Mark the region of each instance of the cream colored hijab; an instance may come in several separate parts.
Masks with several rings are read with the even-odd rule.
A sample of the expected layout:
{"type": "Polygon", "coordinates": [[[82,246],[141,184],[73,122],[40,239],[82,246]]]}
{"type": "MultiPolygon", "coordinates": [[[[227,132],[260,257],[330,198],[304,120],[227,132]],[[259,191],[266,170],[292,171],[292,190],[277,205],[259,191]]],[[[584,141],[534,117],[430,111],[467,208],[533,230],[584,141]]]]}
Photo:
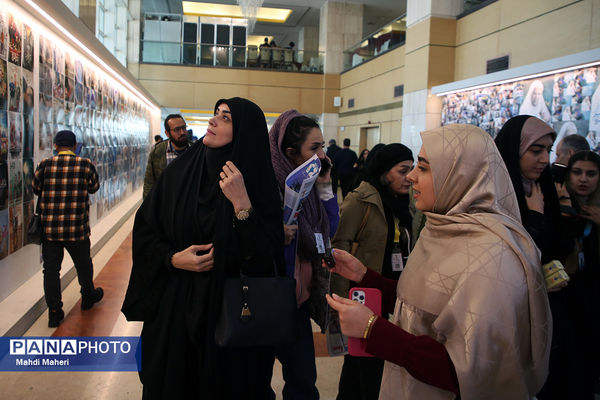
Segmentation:
{"type": "MultiPolygon", "coordinates": [[[[435,199],[434,210],[426,213],[427,221],[398,284],[398,300],[395,314],[396,322],[411,333],[432,335],[445,346],[455,367],[462,399],[522,399],[534,396],[544,383],[547,374],[552,323],[544,282],[541,272],[539,252],[531,238],[521,224],[517,202],[509,174],[492,138],[484,131],[472,125],[455,124],[421,133],[423,143],[433,174],[435,199]]],[[[432,387],[418,389],[418,384],[425,385],[404,373],[405,389],[395,388],[407,398],[417,398],[419,393],[431,393],[432,387]]],[[[393,393],[384,388],[384,384],[395,384],[387,377],[382,385],[382,393],[393,393]]],[[[448,392],[439,396],[428,394],[427,398],[448,398],[448,392]]]]}

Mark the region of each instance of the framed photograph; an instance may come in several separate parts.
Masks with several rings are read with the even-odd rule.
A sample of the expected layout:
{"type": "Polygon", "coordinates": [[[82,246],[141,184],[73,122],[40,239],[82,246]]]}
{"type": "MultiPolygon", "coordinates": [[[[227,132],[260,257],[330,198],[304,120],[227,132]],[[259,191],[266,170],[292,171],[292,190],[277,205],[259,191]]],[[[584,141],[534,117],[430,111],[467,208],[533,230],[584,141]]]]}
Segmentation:
{"type": "Polygon", "coordinates": [[[80,60],[78,59],[74,59],[75,77],[76,84],[77,83],[84,85],[84,73],[83,66],[80,60]]]}
{"type": "Polygon", "coordinates": [[[34,156],[34,118],[33,114],[23,114],[23,157],[30,158],[34,156]]]}
{"type": "Polygon", "coordinates": [[[48,123],[43,123],[40,127],[40,133],[39,146],[40,152],[47,154],[49,151],[51,154],[53,147],[53,134],[52,125],[48,123]]]}
{"type": "Polygon", "coordinates": [[[53,98],[52,100],[53,118],[54,116],[53,123],[56,124],[61,125],[65,124],[65,109],[64,100],[56,98],[53,98]]]}
{"type": "Polygon", "coordinates": [[[35,205],[35,201],[31,201],[23,203],[23,237],[22,239],[23,243],[23,247],[33,242],[28,241],[27,228],[30,222],[33,217],[35,205]]]}
{"type": "Polygon", "coordinates": [[[7,14],[3,11],[0,10],[0,59],[5,60],[7,59],[8,48],[9,46],[8,25],[7,14]]]}
{"type": "Polygon", "coordinates": [[[0,110],[0,163],[6,163],[7,160],[9,143],[8,140],[8,129],[7,112],[4,110],[0,110]]]}
{"type": "Polygon", "coordinates": [[[46,66],[52,69],[53,63],[53,43],[43,35],[40,35],[39,40],[39,61],[40,65],[44,64],[46,66]]]}
{"type": "Polygon", "coordinates": [[[65,101],[74,102],[75,100],[75,83],[74,79],[70,78],[67,77],[65,81],[65,86],[64,95],[65,101]]]}
{"type": "Polygon", "coordinates": [[[55,71],[61,75],[64,75],[65,71],[65,57],[64,52],[60,46],[53,46],[53,67],[54,71],[55,71]]]}
{"type": "Polygon", "coordinates": [[[75,92],[74,96],[75,98],[75,102],[78,106],[83,104],[84,96],[84,86],[80,83],[76,82],[75,85],[75,92]]]}
{"type": "Polygon", "coordinates": [[[18,66],[21,66],[22,43],[21,32],[21,22],[12,14],[8,13],[8,30],[9,38],[8,61],[11,63],[18,66]]]}
{"type": "Polygon", "coordinates": [[[39,94],[39,117],[40,123],[51,123],[53,120],[52,103],[52,99],[51,95],[39,94]]]}
{"type": "Polygon", "coordinates": [[[64,75],[56,71],[54,71],[53,78],[53,97],[56,99],[64,99],[64,75]]]}
{"type": "Polygon", "coordinates": [[[0,259],[5,258],[9,253],[9,212],[8,207],[4,209],[0,210],[0,259]]]}
{"type": "Polygon", "coordinates": [[[73,128],[75,125],[75,103],[69,102],[70,101],[65,101],[65,106],[64,110],[65,114],[65,124],[68,126],[73,128]]]}
{"type": "Polygon", "coordinates": [[[13,63],[7,63],[8,71],[8,111],[21,112],[22,108],[22,93],[21,68],[13,63]]]}
{"type": "Polygon", "coordinates": [[[17,251],[22,247],[23,228],[23,221],[22,208],[21,204],[9,206],[9,253],[11,254],[17,251]]]}
{"type": "Polygon", "coordinates": [[[40,63],[39,68],[39,87],[40,93],[51,96],[52,95],[53,81],[53,71],[51,66],[44,64],[40,63]]]}
{"type": "Polygon", "coordinates": [[[32,29],[28,25],[24,24],[22,26],[23,29],[22,40],[23,56],[22,67],[28,71],[33,72],[34,56],[34,38],[32,29]]]}
{"type": "Polygon", "coordinates": [[[33,73],[27,70],[23,70],[22,73],[23,107],[23,113],[26,115],[33,115],[34,107],[34,96],[33,77],[33,73]]]}
{"type": "Polygon", "coordinates": [[[71,53],[67,52],[65,54],[65,76],[73,80],[75,79],[75,61],[74,57],[71,53]]]}
{"type": "Polygon", "coordinates": [[[8,83],[7,79],[8,77],[7,64],[5,60],[0,59],[0,110],[6,110],[8,105],[8,83]]]}
{"type": "Polygon", "coordinates": [[[22,123],[21,114],[13,112],[8,112],[8,118],[9,140],[9,151],[11,159],[22,158],[22,123]]]}
{"type": "Polygon", "coordinates": [[[29,158],[25,158],[23,161],[23,202],[28,202],[32,200],[34,196],[32,185],[33,178],[34,174],[34,166],[33,159],[29,158]]]}
{"type": "Polygon", "coordinates": [[[9,159],[8,166],[9,164],[9,205],[22,204],[23,188],[22,161],[21,159],[20,159],[9,159]]]}

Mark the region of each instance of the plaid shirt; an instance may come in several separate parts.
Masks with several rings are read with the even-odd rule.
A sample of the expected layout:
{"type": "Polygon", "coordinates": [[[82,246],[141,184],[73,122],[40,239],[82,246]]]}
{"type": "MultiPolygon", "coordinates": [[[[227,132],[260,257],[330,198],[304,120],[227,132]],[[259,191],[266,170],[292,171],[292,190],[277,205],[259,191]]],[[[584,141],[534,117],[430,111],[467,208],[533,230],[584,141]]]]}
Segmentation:
{"type": "Polygon", "coordinates": [[[179,151],[175,150],[172,145],[171,141],[169,140],[166,151],[166,165],[168,165],[181,154],[189,147],[189,145],[183,150],[179,151]]]}
{"type": "Polygon", "coordinates": [[[52,241],[79,241],[84,240],[90,235],[89,218],[89,198],[88,193],[95,193],[99,188],[99,179],[95,168],[90,160],[76,156],[71,152],[62,152],[56,156],[42,160],[35,171],[32,184],[34,193],[40,197],[40,210],[45,239],[52,241]]]}

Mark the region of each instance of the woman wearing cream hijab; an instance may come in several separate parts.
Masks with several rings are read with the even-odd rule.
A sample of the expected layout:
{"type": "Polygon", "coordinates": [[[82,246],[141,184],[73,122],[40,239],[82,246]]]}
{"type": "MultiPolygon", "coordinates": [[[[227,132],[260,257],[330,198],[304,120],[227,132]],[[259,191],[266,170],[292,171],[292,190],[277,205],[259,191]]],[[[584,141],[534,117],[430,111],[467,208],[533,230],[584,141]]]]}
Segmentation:
{"type": "Polygon", "coordinates": [[[379,399],[453,399],[459,396],[463,399],[527,399],[533,397],[545,381],[550,347],[551,319],[537,248],[520,223],[519,209],[509,174],[491,137],[477,126],[456,124],[421,133],[423,144],[416,167],[409,175],[415,193],[416,207],[426,213],[427,222],[401,276],[394,294],[394,286],[345,252],[335,249],[336,266],[332,271],[358,282],[361,287],[379,287],[382,291],[384,308],[395,300],[393,324],[376,316],[366,307],[338,296],[328,297],[329,304],[339,312],[342,329],[349,337],[366,337],[366,351],[386,361],[379,399]]]}

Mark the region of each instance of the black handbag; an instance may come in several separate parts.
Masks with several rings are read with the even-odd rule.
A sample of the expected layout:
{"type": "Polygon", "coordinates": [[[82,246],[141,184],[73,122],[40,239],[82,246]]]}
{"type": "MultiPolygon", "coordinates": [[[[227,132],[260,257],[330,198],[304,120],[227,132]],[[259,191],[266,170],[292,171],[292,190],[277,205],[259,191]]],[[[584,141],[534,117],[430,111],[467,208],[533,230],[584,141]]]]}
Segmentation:
{"type": "Polygon", "coordinates": [[[41,244],[43,234],[43,230],[40,212],[39,209],[40,198],[38,197],[36,205],[36,209],[28,225],[27,232],[27,239],[28,243],[41,244]]]}
{"type": "Polygon", "coordinates": [[[227,347],[275,346],[291,342],[294,337],[294,326],[297,309],[295,280],[286,276],[262,277],[249,277],[241,273],[239,278],[227,278],[225,281],[222,306],[215,332],[215,341],[218,346],[227,347]]]}

